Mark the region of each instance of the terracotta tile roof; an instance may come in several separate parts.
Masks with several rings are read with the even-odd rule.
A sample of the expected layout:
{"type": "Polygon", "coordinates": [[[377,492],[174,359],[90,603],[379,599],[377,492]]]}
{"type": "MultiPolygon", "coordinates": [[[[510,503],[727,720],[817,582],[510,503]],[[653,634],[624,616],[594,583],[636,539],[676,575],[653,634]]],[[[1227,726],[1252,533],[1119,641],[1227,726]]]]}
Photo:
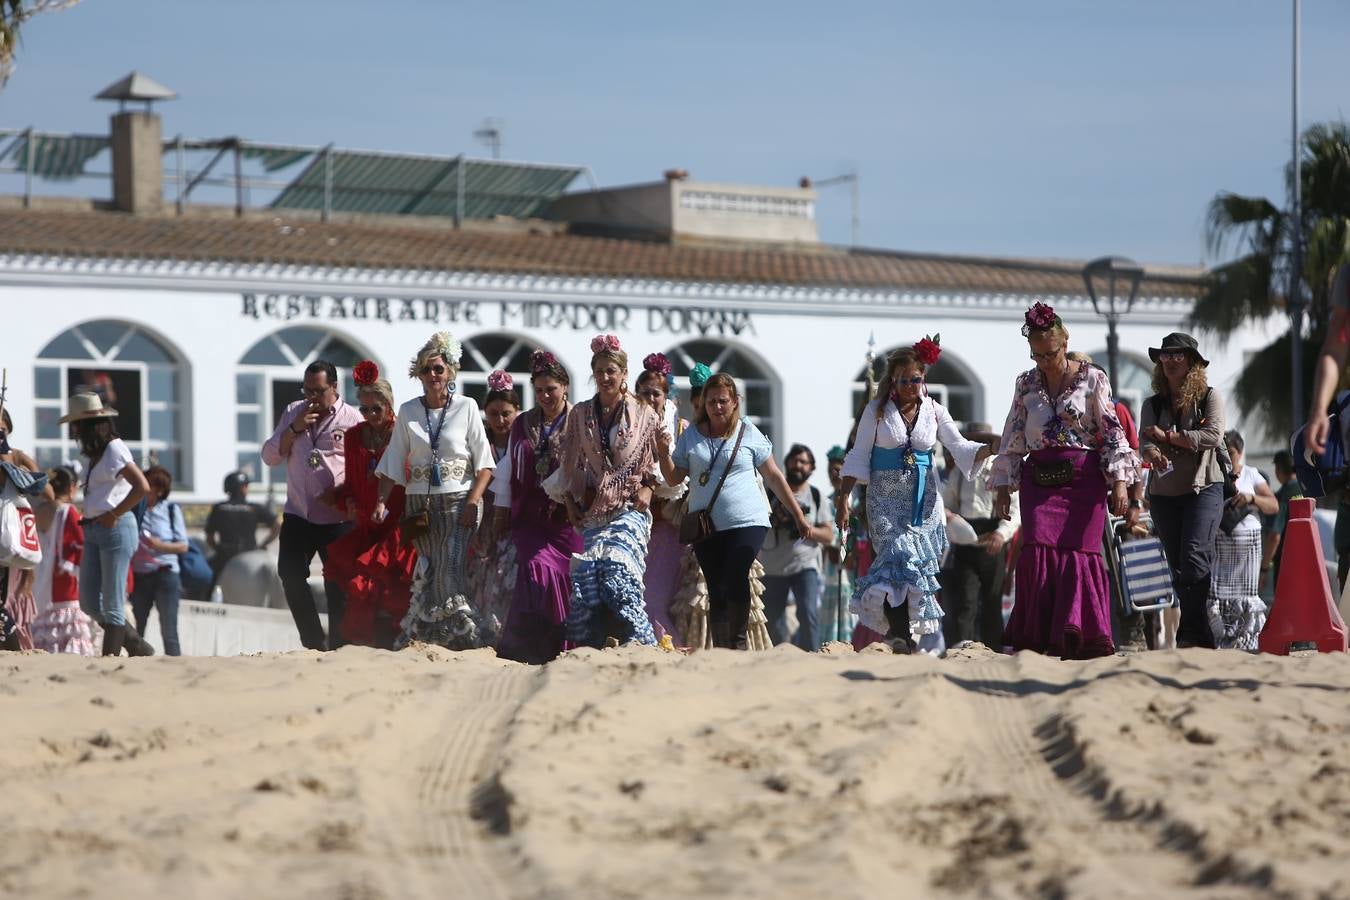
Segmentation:
{"type": "MultiPolygon", "coordinates": [[[[458,230],[392,223],[326,223],[296,218],[153,218],[102,211],[5,211],[0,214],[0,254],[235,262],[366,268],[537,274],[830,287],[944,291],[949,290],[1037,294],[1083,294],[1081,263],[859,251],[833,247],[786,248],[754,245],[666,243],[528,230],[458,230]]],[[[1204,270],[1171,268],[1150,272],[1139,292],[1144,296],[1188,297],[1198,295],[1204,270]]]]}

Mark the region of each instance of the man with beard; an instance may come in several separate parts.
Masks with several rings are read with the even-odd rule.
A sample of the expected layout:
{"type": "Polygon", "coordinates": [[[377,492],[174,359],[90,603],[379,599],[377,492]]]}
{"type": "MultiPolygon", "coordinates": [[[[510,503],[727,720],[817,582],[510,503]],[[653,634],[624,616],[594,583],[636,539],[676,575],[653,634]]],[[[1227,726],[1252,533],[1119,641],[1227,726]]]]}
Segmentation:
{"type": "Polygon", "coordinates": [[[786,480],[811,527],[808,539],[800,539],[791,513],[776,496],[770,494],[770,528],[760,553],[760,560],[765,570],[763,598],[769,635],[775,645],[789,640],[786,613],[789,593],[795,602],[798,627],[794,640],[795,645],[807,651],[816,651],[820,645],[819,618],[821,546],[833,540],[832,514],[825,505],[820,490],[808,483],[815,469],[815,459],[811,449],[795,443],[788,451],[784,465],[786,480]]]}

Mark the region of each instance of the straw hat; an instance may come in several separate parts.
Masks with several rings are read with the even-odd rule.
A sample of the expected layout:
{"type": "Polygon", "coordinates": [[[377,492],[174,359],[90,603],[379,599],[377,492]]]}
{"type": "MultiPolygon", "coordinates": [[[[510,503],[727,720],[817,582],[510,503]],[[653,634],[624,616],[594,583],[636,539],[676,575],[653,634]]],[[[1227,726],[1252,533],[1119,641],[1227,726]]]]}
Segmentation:
{"type": "Polygon", "coordinates": [[[93,393],[80,392],[72,395],[69,400],[69,412],[59,420],[60,424],[89,419],[116,417],[119,413],[113,409],[104,407],[102,398],[93,393]]]}

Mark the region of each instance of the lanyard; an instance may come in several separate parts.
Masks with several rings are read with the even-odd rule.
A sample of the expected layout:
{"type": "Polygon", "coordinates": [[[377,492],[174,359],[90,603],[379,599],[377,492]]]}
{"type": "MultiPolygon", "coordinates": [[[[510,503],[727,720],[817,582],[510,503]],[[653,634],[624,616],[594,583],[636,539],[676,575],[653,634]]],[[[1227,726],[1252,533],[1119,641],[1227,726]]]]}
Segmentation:
{"type": "Polygon", "coordinates": [[[439,446],[441,433],[450,403],[449,397],[440,411],[440,415],[433,430],[430,409],[426,404],[425,398],[422,399],[429,442],[431,450],[433,465],[438,468],[439,460],[439,446]]]}
{"type": "Polygon", "coordinates": [[[614,427],[623,408],[624,402],[621,396],[616,403],[614,411],[606,423],[598,395],[593,400],[596,419],[599,429],[601,446],[604,453],[611,463],[613,462],[609,431],[614,427]]]}

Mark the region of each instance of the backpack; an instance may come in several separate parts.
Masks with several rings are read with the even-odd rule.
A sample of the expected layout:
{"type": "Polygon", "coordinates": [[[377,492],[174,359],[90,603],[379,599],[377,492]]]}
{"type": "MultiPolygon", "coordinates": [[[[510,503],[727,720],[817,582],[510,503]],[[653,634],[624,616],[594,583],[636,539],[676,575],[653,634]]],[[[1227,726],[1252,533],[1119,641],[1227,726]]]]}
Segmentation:
{"type": "Polygon", "coordinates": [[[1305,428],[1301,427],[1292,435],[1291,448],[1296,476],[1306,498],[1318,498],[1343,488],[1346,482],[1346,454],[1341,416],[1350,404],[1350,391],[1346,391],[1336,398],[1328,409],[1329,425],[1325,448],[1322,454],[1313,456],[1306,445],[1305,428]]]}
{"type": "MultiPolygon", "coordinates": [[[[213,573],[199,542],[194,539],[187,539],[188,550],[178,558],[180,580],[183,597],[190,599],[203,599],[209,595],[213,579],[213,573]]],[[[182,520],[181,508],[176,504],[170,503],[170,514],[178,516],[182,520]]]]}

